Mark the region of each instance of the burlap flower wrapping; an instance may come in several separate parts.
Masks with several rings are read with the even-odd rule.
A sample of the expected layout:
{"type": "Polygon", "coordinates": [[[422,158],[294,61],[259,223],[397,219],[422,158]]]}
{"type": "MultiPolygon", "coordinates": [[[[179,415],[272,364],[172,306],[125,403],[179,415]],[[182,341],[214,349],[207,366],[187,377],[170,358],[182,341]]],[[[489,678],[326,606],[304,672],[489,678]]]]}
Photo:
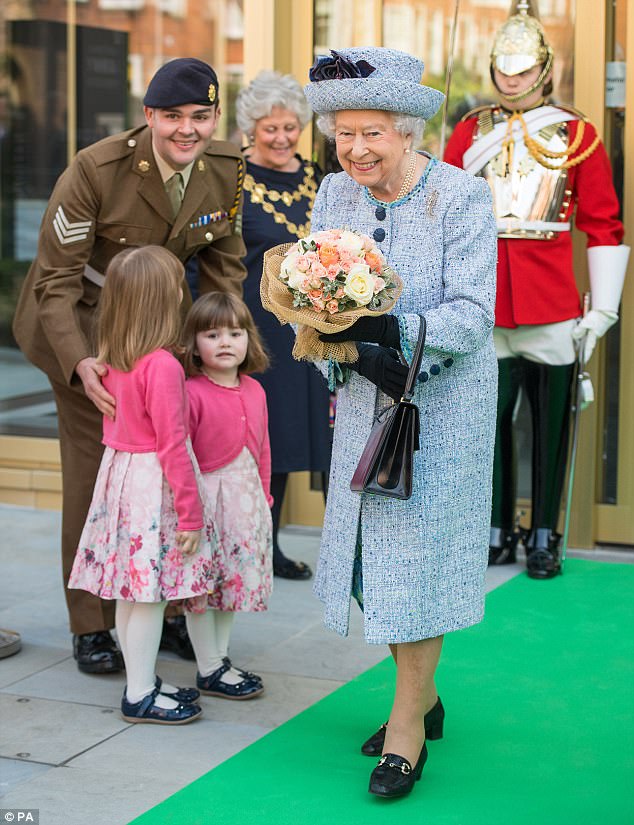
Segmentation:
{"type": "Polygon", "coordinates": [[[328,343],[319,340],[319,333],[332,333],[347,329],[359,318],[363,316],[383,314],[391,310],[403,290],[403,281],[391,268],[389,271],[392,282],[378,308],[362,306],[331,314],[325,311],[316,312],[312,307],[298,307],[293,305],[293,294],[279,276],[282,264],[286,255],[295,244],[287,243],[276,246],[265,252],[262,276],[260,286],[261,301],[264,308],[275,315],[281,324],[290,323],[297,325],[297,334],[292,353],[295,359],[313,361],[333,359],[341,363],[355,363],[359,356],[354,342],[328,343]]]}

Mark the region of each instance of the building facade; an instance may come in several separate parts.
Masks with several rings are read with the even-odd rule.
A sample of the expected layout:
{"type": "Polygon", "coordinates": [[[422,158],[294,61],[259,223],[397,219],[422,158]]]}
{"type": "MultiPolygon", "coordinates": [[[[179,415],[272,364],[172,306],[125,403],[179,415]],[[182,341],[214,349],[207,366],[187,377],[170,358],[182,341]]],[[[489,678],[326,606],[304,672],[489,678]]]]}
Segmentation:
{"type": "MultiPolygon", "coordinates": [[[[426,82],[444,91],[450,45],[453,40],[453,72],[444,130],[439,115],[428,126],[423,146],[436,154],[455,121],[471,107],[493,100],[489,72],[489,52],[495,31],[509,13],[510,0],[121,0],[6,0],[0,11],[0,148],[2,163],[0,213],[0,502],[49,507],[60,506],[59,465],[54,407],[45,376],[25,363],[10,334],[11,319],[22,278],[35,253],[39,223],[54,181],[79,148],[142,121],[142,93],[156,68],[176,56],[194,56],[212,63],[220,78],[223,114],[218,135],[242,143],[235,124],[234,101],[240,86],[263,68],[274,68],[305,80],[314,56],[345,45],[383,45],[410,51],[426,60],[426,82]]],[[[556,55],[554,74],[555,100],[573,104],[591,119],[604,139],[613,164],[615,185],[622,204],[627,243],[634,239],[634,58],[634,12],[624,0],[538,0],[540,15],[556,55]]],[[[571,531],[572,545],[634,544],[634,306],[634,281],[631,274],[625,285],[620,322],[606,335],[590,365],[597,400],[582,416],[571,531]]],[[[286,506],[287,521],[318,526],[323,516],[323,496],[311,488],[309,474],[296,474],[286,506]]],[[[332,157],[320,136],[308,128],[300,145],[303,154],[316,156],[327,169],[332,157]]],[[[587,287],[583,238],[578,239],[577,269],[580,291],[587,287]]]]}

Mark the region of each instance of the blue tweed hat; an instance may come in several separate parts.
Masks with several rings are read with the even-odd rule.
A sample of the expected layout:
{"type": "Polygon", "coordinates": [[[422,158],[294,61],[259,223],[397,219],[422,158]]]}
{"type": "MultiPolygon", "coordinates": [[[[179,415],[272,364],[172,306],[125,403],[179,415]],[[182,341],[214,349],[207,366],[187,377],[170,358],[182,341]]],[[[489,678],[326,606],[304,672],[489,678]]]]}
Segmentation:
{"type": "Polygon", "coordinates": [[[318,57],[309,73],[310,82],[304,87],[305,95],[312,109],[317,113],[345,110],[382,110],[402,113],[428,119],[438,111],[444,99],[443,93],[421,84],[424,67],[423,61],[401,51],[378,47],[361,47],[331,51],[330,57],[318,57]]]}
{"type": "Polygon", "coordinates": [[[143,101],[144,105],[153,108],[166,108],[191,104],[210,106],[217,102],[219,85],[217,75],[211,66],[200,60],[193,58],[178,58],[169,61],[157,70],[149,84],[143,101]]]}

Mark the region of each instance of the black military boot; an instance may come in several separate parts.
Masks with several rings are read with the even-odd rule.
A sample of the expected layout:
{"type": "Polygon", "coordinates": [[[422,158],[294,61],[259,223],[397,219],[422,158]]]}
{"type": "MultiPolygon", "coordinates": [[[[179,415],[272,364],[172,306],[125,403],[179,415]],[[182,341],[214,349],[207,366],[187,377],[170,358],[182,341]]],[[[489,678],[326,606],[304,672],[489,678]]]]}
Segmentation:
{"type": "Polygon", "coordinates": [[[520,537],[520,533],[517,529],[511,530],[507,530],[497,527],[491,527],[490,532],[489,557],[488,565],[500,565],[511,564],[516,562],[516,548],[520,537]]]}
{"type": "Polygon", "coordinates": [[[516,459],[513,432],[514,425],[513,414],[517,401],[522,377],[521,359],[513,358],[498,359],[498,397],[493,471],[492,511],[489,553],[489,565],[498,565],[514,563],[516,559],[516,548],[519,538],[519,532],[514,528],[516,500],[516,459]]]}
{"type": "Polygon", "coordinates": [[[555,533],[548,528],[538,528],[530,532],[526,547],[526,553],[527,573],[530,578],[543,579],[553,578],[561,572],[561,566],[559,548],[560,534],[555,533]]]}
{"type": "Polygon", "coordinates": [[[559,543],[561,537],[556,531],[567,464],[572,381],[574,374],[574,364],[555,366],[524,361],[526,391],[531,410],[533,443],[532,458],[532,502],[531,527],[526,544],[528,576],[532,578],[541,579],[552,578],[560,572],[559,543]]]}
{"type": "Polygon", "coordinates": [[[84,673],[99,674],[119,673],[125,669],[122,655],[108,631],[98,631],[100,632],[82,634],[73,636],[73,654],[79,670],[84,673]]]}

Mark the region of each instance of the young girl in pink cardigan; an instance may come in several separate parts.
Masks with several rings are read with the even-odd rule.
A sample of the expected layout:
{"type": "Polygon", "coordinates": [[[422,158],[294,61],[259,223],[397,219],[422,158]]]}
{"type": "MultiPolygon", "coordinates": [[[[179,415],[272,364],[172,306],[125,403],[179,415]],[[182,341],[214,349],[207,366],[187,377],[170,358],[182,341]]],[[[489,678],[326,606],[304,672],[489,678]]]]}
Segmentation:
{"type": "Polygon", "coordinates": [[[199,487],[200,475],[190,444],[187,399],[183,368],[170,351],[178,342],[184,268],[175,256],[162,247],[149,246],[124,250],[114,257],[107,269],[99,309],[98,334],[98,361],[108,367],[102,383],[116,402],[114,418],[104,417],[103,432],[104,453],[86,522],[70,576],[69,587],[84,589],[104,599],[116,599],[116,628],[125,663],[127,683],[120,706],[126,721],[177,724],[189,723],[201,715],[197,690],[176,688],[161,682],[155,671],[166,601],[191,597],[207,591],[211,557],[212,526],[205,522],[199,487]]]}
{"type": "Polygon", "coordinates": [[[192,443],[202,474],[207,508],[217,533],[218,545],[212,559],[212,575],[207,598],[189,599],[185,604],[187,627],[198,665],[197,687],[205,694],[240,700],[253,698],[263,692],[261,678],[233,667],[227,653],[235,611],[265,611],[272,586],[272,535],[270,483],[271,466],[266,397],[262,386],[246,373],[261,372],[269,363],[249,310],[241,300],[230,294],[215,292],[201,297],[191,308],[185,322],[183,338],[192,443]]]}

